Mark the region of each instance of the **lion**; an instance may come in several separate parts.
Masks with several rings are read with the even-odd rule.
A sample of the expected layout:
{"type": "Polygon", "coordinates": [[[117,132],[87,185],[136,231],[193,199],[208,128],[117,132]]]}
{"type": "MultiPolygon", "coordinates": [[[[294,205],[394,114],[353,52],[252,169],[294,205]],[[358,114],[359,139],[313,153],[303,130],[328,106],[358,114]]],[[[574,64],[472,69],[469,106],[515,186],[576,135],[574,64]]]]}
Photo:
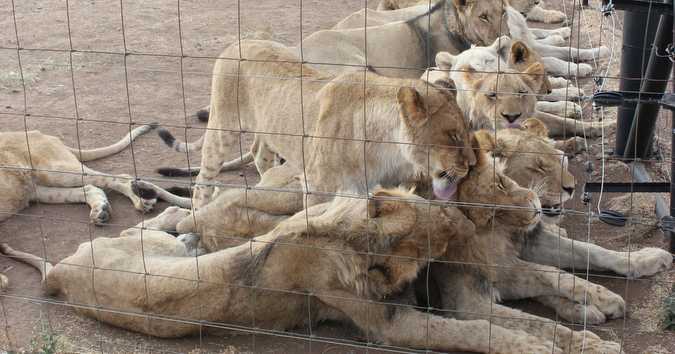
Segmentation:
{"type": "Polygon", "coordinates": [[[363,25],[352,28],[317,31],[304,39],[295,48],[293,52],[296,56],[322,72],[337,75],[365,68],[386,76],[418,78],[425,69],[432,65],[436,53],[441,50],[449,51],[457,54],[468,48],[470,44],[484,44],[493,42],[505,27],[501,0],[442,0],[430,6],[422,6],[404,10],[412,14],[407,21],[397,21],[403,17],[397,14],[381,13],[386,18],[381,25],[371,26],[364,30],[363,25]]]}
{"type": "Polygon", "coordinates": [[[490,324],[485,320],[461,321],[421,312],[410,305],[412,282],[429,260],[439,257],[449,248],[461,245],[474,231],[473,225],[460,213],[424,200],[403,189],[378,190],[367,199],[338,198],[331,202],[311,207],[281,223],[273,230],[242,245],[195,258],[188,256],[193,239],[181,236],[185,243],[163,230],[171,230],[179,220],[189,217],[190,210],[170,207],[157,217],[133,228],[123,231],[119,238],[98,238],[82,244],[76,253],[54,266],[40,257],[14,250],[7,244],[0,244],[1,253],[28,263],[41,271],[43,288],[47,294],[64,293],[79,314],[119,327],[163,338],[173,338],[206,334],[235,334],[240,327],[255,327],[263,330],[280,331],[328,320],[345,322],[368,334],[372,342],[395,346],[443,351],[469,351],[483,353],[563,353],[547,340],[490,324]]]}
{"type": "MultiPolygon", "coordinates": [[[[499,300],[555,295],[575,301],[586,299],[588,306],[594,306],[614,319],[622,315],[626,305],[622,298],[603,287],[566,273],[562,273],[556,268],[524,261],[518,257],[518,236],[540,224],[541,204],[535,192],[519,186],[500,171],[500,164],[493,162],[483,150],[477,150],[477,162],[466,179],[461,182],[455,196],[458,207],[475,225],[475,233],[464,246],[448,248],[438,261],[429,264],[429,273],[438,285],[439,300],[430,300],[432,305],[439,303],[443,312],[463,320],[487,319],[493,324],[515,330],[522,330],[532,335],[550,340],[567,353],[581,353],[585,350],[606,353],[621,353],[619,343],[604,341],[590,331],[574,331],[552,320],[532,315],[498,304],[499,300]]],[[[428,182],[424,176],[417,176],[403,184],[406,188],[412,186],[424,196],[434,198],[429,192],[428,182]]],[[[481,135],[476,133],[475,138],[480,145],[481,135]]],[[[419,284],[425,289],[427,284],[419,284]]]]}
{"type": "MultiPolygon", "coordinates": [[[[503,129],[510,125],[519,125],[526,119],[532,117],[538,118],[547,126],[550,136],[561,137],[572,135],[579,137],[598,137],[615,129],[616,124],[615,120],[606,120],[602,122],[584,122],[536,110],[537,94],[541,86],[541,79],[545,72],[541,63],[535,63],[522,73],[511,69],[491,72],[477,72],[460,70],[451,76],[458,88],[457,101],[471,122],[473,129],[503,129]]],[[[582,149],[583,145],[580,139],[572,138],[571,140],[556,142],[557,148],[570,153],[576,153],[582,149]]]]}
{"type": "MultiPolygon", "coordinates": [[[[510,5],[525,16],[528,21],[551,23],[557,23],[566,21],[567,17],[563,12],[555,10],[546,9],[545,2],[538,0],[510,0],[510,5]]],[[[569,30],[568,26],[562,28],[569,30]]]]}
{"type": "Polygon", "coordinates": [[[98,224],[108,222],[112,210],[105,193],[102,189],[110,189],[118,192],[131,199],[136,209],[145,213],[152,209],[159,195],[172,203],[184,206],[189,205],[189,199],[175,197],[158,187],[144,181],[136,181],[130,176],[125,175],[111,176],[93,170],[80,163],[109,156],[123,150],[137,137],[155,128],[157,124],[151,123],[135,128],[120,141],[110,146],[91,150],[81,150],[67,147],[57,137],[45,135],[38,131],[0,133],[0,165],[4,166],[0,171],[0,223],[27,207],[31,202],[50,203],[86,203],[91,207],[90,220],[98,224]]]}
{"type": "MultiPolygon", "coordinates": [[[[572,198],[575,185],[574,177],[567,171],[564,158],[558,158],[560,152],[555,150],[548,142],[546,128],[539,120],[532,118],[525,121],[522,129],[503,129],[494,134],[486,131],[477,132],[482,147],[488,149],[503,165],[503,172],[521,186],[533,188],[537,193],[542,205],[542,226],[527,234],[527,246],[520,251],[520,258],[531,262],[568,269],[586,269],[596,271],[612,271],[618,274],[636,278],[653,275],[672,266],[673,258],[669,252],[658,248],[645,248],[639,251],[625,252],[618,252],[605,249],[599,246],[580,241],[573,241],[566,237],[566,231],[555,226],[561,219],[561,205],[572,198]]],[[[589,313],[586,317],[586,323],[593,324],[605,322],[604,316],[595,309],[586,309],[589,313]]],[[[580,311],[562,316],[570,321],[581,322],[580,311]]],[[[557,306],[558,299],[550,299],[549,303],[551,307],[557,306]]],[[[547,299],[537,299],[545,303],[547,299]]]]}
{"type": "Polygon", "coordinates": [[[456,103],[453,93],[444,87],[429,84],[419,79],[390,78],[369,72],[354,72],[333,78],[299,62],[285,46],[274,42],[250,40],[234,44],[225,50],[215,65],[212,90],[211,115],[204,138],[201,166],[194,192],[195,210],[211,201],[216,191],[213,183],[227,155],[237,141],[242,130],[255,132],[256,138],[298,170],[304,170],[309,191],[318,191],[307,198],[308,205],[331,199],[331,193],[343,191],[365,194],[377,185],[392,186],[411,176],[415,169],[429,169],[440,197],[451,196],[458,180],[464,177],[475,159],[470,144],[469,124],[456,103]],[[354,156],[353,165],[345,165],[342,156],[354,156]],[[337,166],[330,175],[324,174],[328,167],[337,166]],[[332,149],[334,154],[316,153],[332,149]],[[365,165],[368,169],[367,177],[361,170],[365,165]],[[364,144],[369,147],[364,155],[364,144]]]}
{"type": "MultiPolygon", "coordinates": [[[[438,52],[435,61],[441,75],[445,74],[455,79],[462,79],[458,76],[462,70],[484,71],[496,71],[504,68],[508,68],[522,72],[528,69],[533,63],[543,63],[539,54],[521,40],[513,40],[503,35],[490,46],[474,46],[458,55],[453,55],[448,52],[438,52]]],[[[564,102],[549,103],[543,101],[563,101],[579,99],[583,91],[574,86],[570,85],[568,80],[542,75],[539,80],[540,86],[537,92],[540,96],[536,107],[541,111],[568,117],[578,118],[581,114],[581,109],[577,104],[564,102]]]]}

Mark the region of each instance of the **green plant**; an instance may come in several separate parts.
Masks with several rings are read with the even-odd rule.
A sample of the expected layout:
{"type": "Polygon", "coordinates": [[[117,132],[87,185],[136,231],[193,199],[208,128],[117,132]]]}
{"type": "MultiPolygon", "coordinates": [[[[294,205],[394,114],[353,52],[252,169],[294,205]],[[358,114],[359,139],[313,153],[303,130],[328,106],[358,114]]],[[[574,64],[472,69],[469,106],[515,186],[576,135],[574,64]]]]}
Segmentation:
{"type": "Polygon", "coordinates": [[[662,324],[662,329],[668,331],[675,331],[675,284],[672,284],[670,294],[663,298],[661,306],[662,310],[660,314],[660,320],[662,324]]]}
{"type": "Polygon", "coordinates": [[[39,337],[36,337],[30,340],[30,345],[28,349],[21,348],[19,349],[6,351],[9,354],[24,354],[28,353],[51,354],[57,354],[57,347],[59,340],[55,333],[52,330],[48,322],[43,317],[41,313],[40,318],[41,331],[39,337]]]}

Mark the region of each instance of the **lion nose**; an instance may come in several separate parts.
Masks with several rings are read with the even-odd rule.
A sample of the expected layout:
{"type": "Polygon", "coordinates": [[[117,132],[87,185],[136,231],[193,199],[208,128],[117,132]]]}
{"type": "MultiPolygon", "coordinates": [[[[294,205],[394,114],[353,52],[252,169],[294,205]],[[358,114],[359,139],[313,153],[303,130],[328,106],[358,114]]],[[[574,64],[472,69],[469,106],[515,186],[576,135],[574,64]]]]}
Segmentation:
{"type": "Polygon", "coordinates": [[[547,89],[547,94],[550,94],[554,91],[552,89],[547,89]]]}
{"type": "Polygon", "coordinates": [[[536,5],[538,5],[540,2],[540,0],[535,0],[534,3],[536,5]]]}
{"type": "Polygon", "coordinates": [[[506,114],[502,113],[502,116],[508,120],[510,124],[511,123],[512,123],[519,118],[520,118],[521,114],[522,113],[515,114],[509,115],[511,114],[506,114]]]}
{"type": "Polygon", "coordinates": [[[574,191],[574,187],[564,187],[562,188],[565,192],[569,193],[570,197],[572,195],[574,191]]]}

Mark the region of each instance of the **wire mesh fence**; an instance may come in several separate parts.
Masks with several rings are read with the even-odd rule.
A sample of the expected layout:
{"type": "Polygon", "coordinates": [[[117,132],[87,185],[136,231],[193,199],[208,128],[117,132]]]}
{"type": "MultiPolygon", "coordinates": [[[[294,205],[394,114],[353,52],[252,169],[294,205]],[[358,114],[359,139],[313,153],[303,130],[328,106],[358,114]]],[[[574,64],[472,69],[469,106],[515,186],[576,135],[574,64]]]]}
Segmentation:
{"type": "MultiPolygon", "coordinates": [[[[231,353],[264,352],[370,352],[519,351],[551,341],[558,347],[576,353],[579,347],[619,343],[625,353],[669,353],[675,350],[672,332],[662,330],[673,294],[673,270],[661,268],[669,264],[668,244],[655,212],[652,193],[582,193],[585,182],[634,181],[628,164],[614,154],[616,108],[595,106],[590,97],[595,91],[619,89],[622,35],[624,13],[592,2],[588,8],[575,1],[549,2],[546,8],[565,12],[571,37],[561,42],[566,29],[548,38],[576,56],[591,55],[582,64],[543,60],[547,69],[572,73],[554,94],[570,102],[557,112],[577,120],[561,129],[578,137],[557,148],[573,150],[564,157],[538,135],[525,135],[530,151],[510,143],[540,126],[524,119],[547,109],[542,105],[518,118],[491,103],[513,97],[520,106],[555,88],[544,83],[535,66],[508,72],[509,63],[480,58],[471,65],[498,65],[501,75],[480,74],[481,68],[452,67],[453,84],[437,69],[418,81],[427,66],[438,64],[434,53],[450,44],[456,55],[477,36],[492,36],[478,45],[489,46],[507,26],[514,40],[524,29],[509,21],[501,2],[478,2],[483,11],[461,31],[440,5],[440,17],[424,16],[434,5],[412,12],[416,27],[394,23],[385,28],[364,30],[358,23],[380,22],[374,1],[291,2],[183,1],[6,1],[0,8],[0,95],[2,99],[0,173],[33,180],[26,186],[10,185],[10,176],[0,183],[7,201],[32,195],[40,201],[0,209],[0,241],[60,266],[58,278],[68,294],[47,294],[35,267],[1,256],[2,273],[10,282],[0,295],[3,323],[2,352],[186,352],[231,353]],[[42,145],[34,129],[80,152],[114,144],[135,129],[153,121],[160,127],[137,137],[128,149],[72,167],[64,163],[68,150],[42,145]],[[499,136],[493,126],[474,120],[472,129],[488,128],[480,146],[457,126],[460,109],[488,112],[524,130],[499,136]],[[180,150],[206,133],[205,151],[174,152],[154,132],[162,128],[172,133],[180,150]],[[434,180],[408,181],[422,197],[398,190],[367,195],[382,185],[390,187],[415,174],[424,169],[434,180]],[[209,160],[211,170],[180,177],[159,175],[155,169],[204,167],[209,160]],[[365,7],[351,32],[322,32],[365,7]],[[196,189],[201,200],[154,194],[175,186],[196,189]],[[607,208],[627,215],[627,225],[618,228],[599,220],[607,208]],[[514,200],[522,191],[510,179],[535,191],[541,201],[518,206],[514,200]],[[194,114],[208,105],[219,123],[199,121],[194,114]],[[542,170],[563,186],[548,192],[546,179],[530,179],[542,170]],[[448,45],[438,25],[449,21],[455,35],[448,45]],[[12,146],[26,147],[27,163],[6,152],[12,146]],[[98,190],[81,185],[103,180],[107,203],[98,190]],[[70,191],[39,188],[50,178],[70,191]],[[196,237],[175,235],[190,231],[199,236],[202,255],[196,257],[196,237]],[[343,53],[365,43],[368,49],[353,57],[343,53]],[[202,207],[210,192],[216,186],[221,194],[202,207]],[[170,207],[173,203],[188,208],[200,207],[196,214],[170,207]],[[232,170],[217,173],[223,161],[232,161],[232,170]],[[472,165],[465,182],[456,183],[465,175],[460,165],[472,165]],[[220,72],[213,76],[214,66],[222,52],[220,72]],[[438,198],[452,194],[452,202],[429,201],[438,198]],[[303,208],[336,197],[332,204],[303,208]],[[409,78],[380,79],[378,73],[409,78]],[[607,50],[588,54],[582,50],[603,47],[607,50]],[[211,91],[213,77],[222,89],[211,91]],[[559,227],[547,222],[561,216],[559,227]],[[334,80],[336,73],[356,71],[334,80]],[[527,329],[530,337],[511,329],[527,329]],[[495,79],[491,87],[477,85],[495,79]]],[[[651,157],[643,162],[653,181],[670,181],[671,113],[662,109],[657,121],[651,157]]],[[[560,23],[526,22],[533,29],[560,30],[560,23]]],[[[542,44],[533,51],[548,58],[550,48],[542,44]]],[[[471,2],[449,1],[443,6],[472,6],[471,2]]]]}

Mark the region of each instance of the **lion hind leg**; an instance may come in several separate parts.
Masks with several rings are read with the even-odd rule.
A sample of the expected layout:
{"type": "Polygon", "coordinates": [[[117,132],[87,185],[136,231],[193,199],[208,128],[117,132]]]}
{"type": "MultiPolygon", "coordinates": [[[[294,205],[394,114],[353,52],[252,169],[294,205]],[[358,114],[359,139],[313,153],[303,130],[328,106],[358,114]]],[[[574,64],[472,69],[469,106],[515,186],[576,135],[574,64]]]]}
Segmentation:
{"type": "MultiPolygon", "coordinates": [[[[218,191],[212,183],[216,178],[220,170],[232,148],[239,139],[239,133],[210,129],[205,134],[204,145],[202,149],[202,159],[200,168],[200,172],[196,179],[197,183],[194,192],[194,209],[196,210],[206,205],[217,195],[218,191]]],[[[216,113],[212,109],[212,114],[216,113]]],[[[215,115],[212,119],[216,119],[215,115]]]]}

